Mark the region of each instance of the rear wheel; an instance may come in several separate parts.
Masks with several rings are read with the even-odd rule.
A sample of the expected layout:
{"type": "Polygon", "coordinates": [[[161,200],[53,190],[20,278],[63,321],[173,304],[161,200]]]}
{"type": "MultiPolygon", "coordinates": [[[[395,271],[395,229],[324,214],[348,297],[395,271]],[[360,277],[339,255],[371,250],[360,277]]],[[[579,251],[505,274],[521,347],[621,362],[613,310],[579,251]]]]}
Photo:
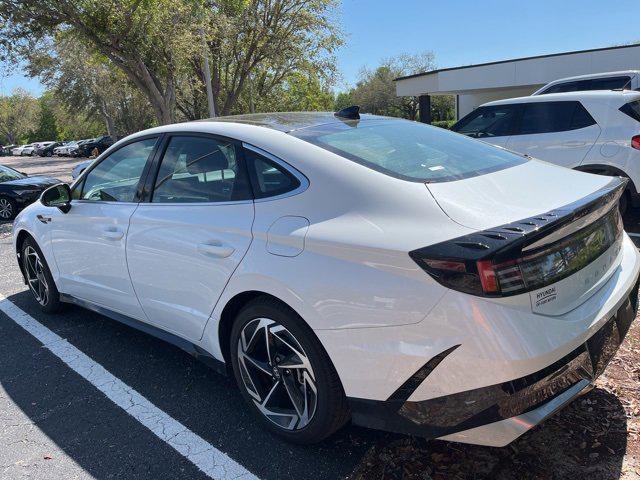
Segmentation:
{"type": "Polygon", "coordinates": [[[59,294],[48,266],[40,249],[32,238],[27,238],[22,245],[21,258],[24,273],[30,290],[41,310],[47,313],[54,313],[60,310],[62,307],[59,294]]]}
{"type": "Polygon", "coordinates": [[[333,433],[345,424],[349,417],[346,399],[339,379],[327,355],[313,333],[297,314],[283,304],[269,298],[258,298],[247,305],[238,314],[231,333],[230,344],[231,359],[235,378],[245,400],[266,428],[292,442],[304,444],[319,442],[333,433]]]}

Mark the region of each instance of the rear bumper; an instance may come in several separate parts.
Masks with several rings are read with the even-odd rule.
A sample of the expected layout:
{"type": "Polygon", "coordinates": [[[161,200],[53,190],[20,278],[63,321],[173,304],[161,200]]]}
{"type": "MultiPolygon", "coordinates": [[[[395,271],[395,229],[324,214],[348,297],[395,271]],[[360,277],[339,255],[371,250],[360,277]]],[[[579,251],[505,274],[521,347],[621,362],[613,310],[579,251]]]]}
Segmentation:
{"type": "MultiPolygon", "coordinates": [[[[376,401],[361,399],[350,399],[353,420],[356,424],[378,429],[426,437],[493,446],[503,446],[509,443],[563,407],[584,391],[590,388],[594,380],[602,373],[624,339],[637,313],[639,281],[637,275],[633,287],[628,293],[625,300],[612,317],[584,343],[561,359],[536,372],[511,381],[421,401],[408,401],[406,395],[384,401],[376,401]]],[[[433,368],[444,358],[439,358],[433,368]]]]}

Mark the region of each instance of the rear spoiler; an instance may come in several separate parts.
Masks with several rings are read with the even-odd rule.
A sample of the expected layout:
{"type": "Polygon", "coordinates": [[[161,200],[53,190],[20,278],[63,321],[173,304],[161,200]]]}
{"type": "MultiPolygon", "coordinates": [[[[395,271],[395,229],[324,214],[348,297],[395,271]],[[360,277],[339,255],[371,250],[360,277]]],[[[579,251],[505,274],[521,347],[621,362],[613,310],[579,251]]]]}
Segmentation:
{"type": "Polygon", "coordinates": [[[447,286],[478,295],[478,285],[474,277],[482,276],[481,267],[486,264],[497,265],[525,257],[529,258],[536,253],[577,232],[588,227],[616,208],[628,182],[627,178],[613,177],[605,186],[578,200],[562,207],[525,219],[480,231],[416,250],[408,253],[414,260],[436,279],[447,286]]]}

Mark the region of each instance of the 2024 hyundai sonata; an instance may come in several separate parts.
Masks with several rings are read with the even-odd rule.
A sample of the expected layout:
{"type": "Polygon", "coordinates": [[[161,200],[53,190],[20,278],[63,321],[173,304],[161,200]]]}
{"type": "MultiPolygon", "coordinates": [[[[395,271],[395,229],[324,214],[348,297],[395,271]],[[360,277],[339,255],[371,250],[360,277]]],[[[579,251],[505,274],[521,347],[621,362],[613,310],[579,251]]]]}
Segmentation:
{"type": "Polygon", "coordinates": [[[297,443],[323,440],[347,422],[426,437],[497,446],[507,444],[582,393],[604,369],[624,337],[636,313],[640,258],[621,223],[617,202],[626,185],[624,179],[582,173],[530,159],[448,131],[408,121],[365,115],[351,109],[338,113],[259,114],[157,127],[120,140],[100,157],[70,186],[56,185],[17,217],[14,228],[15,249],[26,283],[44,312],[56,311],[64,301],[81,305],[166,339],[235,376],[243,397],[267,428],[297,443]]]}

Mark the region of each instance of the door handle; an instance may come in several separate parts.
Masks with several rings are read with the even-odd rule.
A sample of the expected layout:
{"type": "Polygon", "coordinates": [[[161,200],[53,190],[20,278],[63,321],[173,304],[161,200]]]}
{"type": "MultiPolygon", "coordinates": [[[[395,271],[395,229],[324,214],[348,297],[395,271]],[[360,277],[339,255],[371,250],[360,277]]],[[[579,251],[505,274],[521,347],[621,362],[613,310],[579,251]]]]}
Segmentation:
{"type": "Polygon", "coordinates": [[[566,141],[568,142],[564,142],[563,145],[569,147],[580,147],[586,145],[586,142],[582,141],[566,141]]]}
{"type": "Polygon", "coordinates": [[[218,242],[216,243],[201,243],[197,245],[197,249],[200,254],[207,256],[215,257],[220,258],[226,258],[233,254],[235,250],[233,247],[228,246],[224,246],[218,242]]]}
{"type": "Polygon", "coordinates": [[[121,230],[116,227],[108,227],[104,229],[102,234],[102,238],[109,240],[114,240],[114,241],[122,239],[124,235],[124,231],[121,230]]]}

